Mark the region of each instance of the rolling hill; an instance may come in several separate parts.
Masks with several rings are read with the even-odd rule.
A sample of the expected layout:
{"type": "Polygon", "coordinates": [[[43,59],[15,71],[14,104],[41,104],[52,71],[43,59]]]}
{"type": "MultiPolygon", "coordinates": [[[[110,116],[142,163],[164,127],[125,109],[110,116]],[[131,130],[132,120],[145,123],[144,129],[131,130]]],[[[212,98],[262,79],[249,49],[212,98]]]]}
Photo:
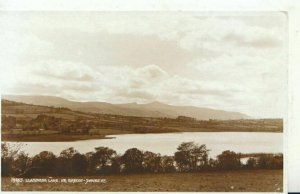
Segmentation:
{"type": "Polygon", "coordinates": [[[199,120],[220,119],[218,120],[237,119],[246,119],[251,118],[244,114],[237,112],[230,112],[226,111],[207,108],[203,108],[190,106],[175,106],[164,104],[160,102],[154,102],[146,104],[128,103],[130,104],[114,104],[103,102],[81,102],[71,101],[60,97],[48,96],[36,96],[14,95],[2,95],[2,99],[25,103],[30,104],[46,106],[63,107],[69,108],[73,110],[85,112],[108,114],[120,115],[129,116],[152,117],[164,117],[175,118],[179,116],[186,116],[195,118],[199,120]]]}

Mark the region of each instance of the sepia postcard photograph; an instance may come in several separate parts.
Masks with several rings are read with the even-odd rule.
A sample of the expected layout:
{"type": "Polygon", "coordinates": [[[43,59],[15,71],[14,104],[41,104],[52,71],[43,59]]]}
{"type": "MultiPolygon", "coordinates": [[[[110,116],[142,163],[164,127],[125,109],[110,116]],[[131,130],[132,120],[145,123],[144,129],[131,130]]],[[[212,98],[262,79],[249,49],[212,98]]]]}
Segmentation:
{"type": "Polygon", "coordinates": [[[10,191],[149,192],[284,192],[284,137],[288,100],[288,13],[279,11],[266,12],[260,11],[241,12],[237,11],[226,12],[184,11],[0,11],[1,67],[5,72],[5,83],[1,88],[1,191],[10,191]]]}

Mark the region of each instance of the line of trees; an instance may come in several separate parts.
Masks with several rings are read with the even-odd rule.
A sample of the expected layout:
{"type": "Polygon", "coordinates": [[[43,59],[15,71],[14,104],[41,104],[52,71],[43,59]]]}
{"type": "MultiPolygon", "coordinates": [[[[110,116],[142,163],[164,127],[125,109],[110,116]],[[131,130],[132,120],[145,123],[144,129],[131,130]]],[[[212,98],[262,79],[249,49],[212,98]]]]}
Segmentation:
{"type": "Polygon", "coordinates": [[[25,177],[38,176],[71,176],[92,175],[109,174],[132,173],[160,173],[183,172],[199,172],[207,170],[225,170],[248,169],[283,169],[283,155],[279,154],[275,155],[267,154],[256,157],[250,157],[245,164],[241,163],[241,154],[230,151],[225,151],[218,155],[216,159],[208,158],[209,151],[205,145],[199,145],[192,142],[184,142],[178,146],[177,150],[173,156],[163,156],[159,154],[148,151],[142,151],[136,148],[128,149],[122,156],[114,150],[107,147],[97,147],[93,152],[89,152],[85,154],[80,153],[72,147],[62,151],[58,157],[51,152],[47,151],[42,152],[30,158],[26,153],[20,151],[22,146],[13,147],[6,143],[1,143],[1,176],[21,176],[25,177]]]}

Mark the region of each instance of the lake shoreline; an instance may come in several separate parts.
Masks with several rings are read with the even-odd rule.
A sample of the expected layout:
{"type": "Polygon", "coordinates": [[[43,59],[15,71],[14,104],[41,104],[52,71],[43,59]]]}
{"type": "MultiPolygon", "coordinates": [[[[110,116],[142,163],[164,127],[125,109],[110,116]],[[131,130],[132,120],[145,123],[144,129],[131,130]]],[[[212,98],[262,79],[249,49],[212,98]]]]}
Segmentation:
{"type": "Polygon", "coordinates": [[[59,134],[39,135],[27,135],[21,134],[23,135],[13,134],[2,134],[1,137],[1,141],[4,142],[4,141],[7,142],[74,142],[84,140],[104,139],[113,139],[109,137],[106,137],[106,135],[67,135],[59,134]]]}
{"type": "Polygon", "coordinates": [[[284,133],[280,131],[218,131],[212,130],[210,131],[191,131],[173,132],[151,133],[118,133],[120,134],[114,133],[112,134],[110,133],[98,135],[86,135],[78,134],[80,135],[53,134],[34,134],[36,135],[28,134],[1,134],[1,141],[4,142],[74,142],[83,140],[112,139],[115,137],[109,137],[107,136],[118,135],[123,135],[150,134],[163,134],[184,133],[197,133],[218,132],[222,133],[231,132],[247,132],[252,133],[250,132],[257,133],[284,133]]]}
{"type": "MultiPolygon", "coordinates": [[[[108,147],[114,150],[118,153],[123,154],[127,149],[135,148],[146,151],[150,151],[154,153],[159,153],[163,155],[173,155],[176,151],[178,146],[183,142],[193,142],[200,145],[205,144],[210,151],[210,157],[215,157],[223,151],[225,150],[229,150],[241,153],[282,153],[282,145],[283,137],[282,133],[261,133],[253,132],[255,133],[245,132],[208,132],[204,133],[200,132],[185,132],[181,133],[140,134],[127,134],[104,136],[81,136],[81,140],[71,141],[49,141],[41,142],[41,138],[39,136],[35,136],[35,141],[19,141],[15,142],[11,141],[7,141],[7,143],[19,143],[24,144],[23,150],[31,155],[34,155],[46,150],[58,155],[63,150],[72,147],[81,153],[87,153],[94,150],[97,147],[108,147]]],[[[59,140],[57,137],[55,140],[59,140]]]]}

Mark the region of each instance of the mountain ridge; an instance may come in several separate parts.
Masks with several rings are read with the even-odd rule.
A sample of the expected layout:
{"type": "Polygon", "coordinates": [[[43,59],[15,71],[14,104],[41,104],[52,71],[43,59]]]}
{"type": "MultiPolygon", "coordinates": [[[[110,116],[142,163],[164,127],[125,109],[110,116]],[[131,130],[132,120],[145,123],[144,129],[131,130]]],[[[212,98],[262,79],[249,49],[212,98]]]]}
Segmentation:
{"type": "Polygon", "coordinates": [[[236,119],[246,119],[250,118],[248,115],[237,112],[226,111],[222,110],[207,108],[191,106],[176,106],[165,104],[161,102],[155,101],[150,103],[144,104],[131,103],[123,104],[114,104],[106,102],[97,102],[93,101],[81,102],[69,100],[61,97],[53,96],[31,95],[2,95],[2,99],[10,100],[18,102],[27,103],[37,105],[49,106],[60,107],[64,107],[79,111],[96,113],[120,115],[131,116],[154,117],[164,117],[175,118],[179,116],[183,116],[192,117],[201,120],[217,119],[221,120],[236,119]]]}

